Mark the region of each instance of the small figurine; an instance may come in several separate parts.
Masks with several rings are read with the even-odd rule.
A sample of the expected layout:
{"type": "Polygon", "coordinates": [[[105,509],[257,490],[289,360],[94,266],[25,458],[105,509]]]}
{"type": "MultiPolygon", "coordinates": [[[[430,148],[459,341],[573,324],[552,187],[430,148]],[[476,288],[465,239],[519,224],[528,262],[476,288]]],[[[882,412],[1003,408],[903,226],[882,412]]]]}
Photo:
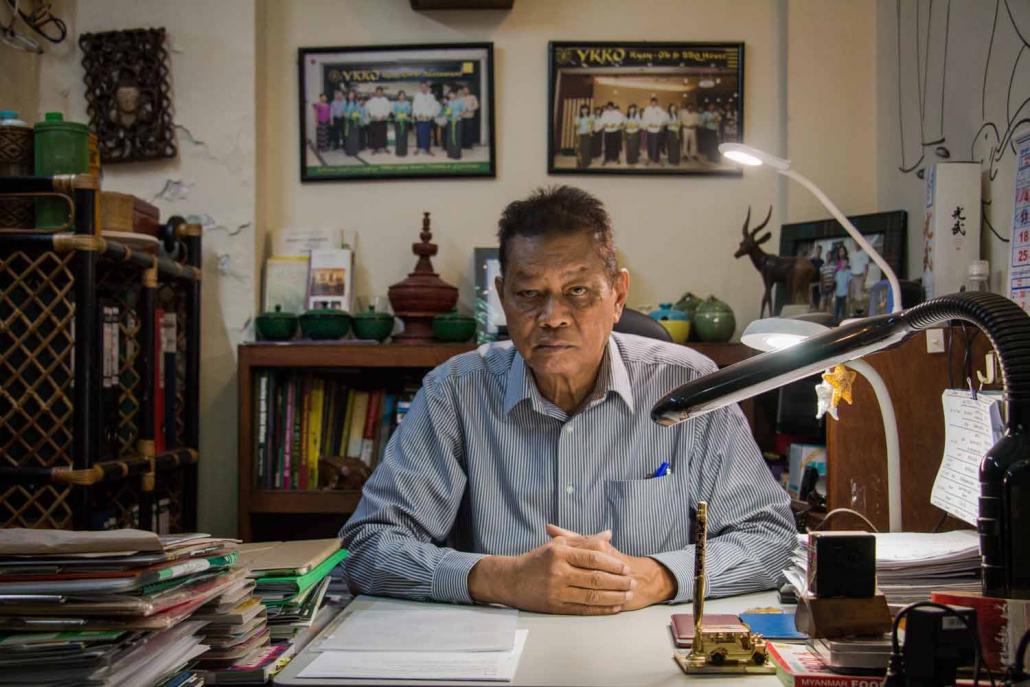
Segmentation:
{"type": "Polygon", "coordinates": [[[809,288],[817,274],[815,266],[811,259],[805,256],[791,257],[764,253],[760,246],[771,238],[771,233],[767,233],[756,239],[756,235],[769,223],[772,209],[771,205],[764,221],[753,230],[749,231],[750,215],[750,206],[742,230],[743,236],[734,257],[739,258],[747,254],[762,277],[764,289],[760,310],[760,317],[764,317],[765,310],[768,305],[770,316],[778,314],[773,312],[772,289],[774,284],[779,284],[781,288],[786,290],[788,303],[809,303],[809,288]]]}
{"type": "Polygon", "coordinates": [[[852,386],[857,374],[855,371],[849,369],[842,364],[838,364],[833,368],[829,370],[822,375],[824,381],[830,385],[833,389],[833,393],[831,401],[831,407],[836,409],[842,399],[850,405],[852,404],[852,386]]]}

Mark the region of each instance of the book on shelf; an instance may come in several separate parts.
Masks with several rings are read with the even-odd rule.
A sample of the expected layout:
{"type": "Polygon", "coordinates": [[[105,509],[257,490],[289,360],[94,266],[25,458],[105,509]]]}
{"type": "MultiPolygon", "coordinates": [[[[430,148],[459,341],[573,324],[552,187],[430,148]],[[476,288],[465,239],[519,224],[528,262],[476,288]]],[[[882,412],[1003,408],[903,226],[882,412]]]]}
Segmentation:
{"type": "Polygon", "coordinates": [[[353,255],[350,249],[340,248],[312,250],[309,264],[308,309],[331,309],[351,312],[353,274],[352,276],[353,255]]]}
{"type": "Polygon", "coordinates": [[[319,487],[319,459],[344,456],[360,460],[374,469],[384,453],[385,447],[397,425],[397,409],[399,402],[408,403],[413,391],[406,390],[400,394],[384,389],[352,388],[346,380],[317,372],[262,369],[254,373],[253,479],[257,488],[271,490],[313,490],[319,487]]]}
{"type": "Polygon", "coordinates": [[[277,306],[283,312],[299,314],[307,309],[309,256],[283,256],[276,255],[267,258],[265,263],[262,312],[274,312],[277,306]]]}

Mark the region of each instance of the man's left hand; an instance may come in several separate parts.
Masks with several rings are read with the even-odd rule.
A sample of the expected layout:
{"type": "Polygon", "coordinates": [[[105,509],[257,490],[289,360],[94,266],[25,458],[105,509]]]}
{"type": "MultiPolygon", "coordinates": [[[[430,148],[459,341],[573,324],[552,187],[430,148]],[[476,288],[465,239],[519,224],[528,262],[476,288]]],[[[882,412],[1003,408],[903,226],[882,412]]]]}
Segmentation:
{"type": "Polygon", "coordinates": [[[629,556],[617,550],[611,543],[611,531],[606,531],[592,535],[584,535],[547,523],[546,530],[549,537],[564,537],[567,545],[575,547],[600,551],[617,557],[630,567],[630,575],[639,583],[632,599],[623,606],[623,610],[634,610],[673,599],[677,590],[677,583],[671,572],[663,565],[652,558],[629,556]]]}

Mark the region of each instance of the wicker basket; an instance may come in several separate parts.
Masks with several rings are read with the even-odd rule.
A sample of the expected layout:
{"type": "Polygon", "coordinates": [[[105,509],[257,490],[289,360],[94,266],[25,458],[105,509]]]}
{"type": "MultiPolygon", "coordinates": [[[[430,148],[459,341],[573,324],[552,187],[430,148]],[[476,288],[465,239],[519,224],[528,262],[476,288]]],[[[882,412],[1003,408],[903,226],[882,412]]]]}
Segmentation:
{"type": "MultiPolygon", "coordinates": [[[[33,148],[33,131],[30,127],[16,126],[0,126],[0,176],[25,176],[33,174],[34,153],[33,148]]],[[[14,228],[25,229],[33,228],[35,223],[34,202],[30,199],[0,197],[0,229],[14,228]]]]}

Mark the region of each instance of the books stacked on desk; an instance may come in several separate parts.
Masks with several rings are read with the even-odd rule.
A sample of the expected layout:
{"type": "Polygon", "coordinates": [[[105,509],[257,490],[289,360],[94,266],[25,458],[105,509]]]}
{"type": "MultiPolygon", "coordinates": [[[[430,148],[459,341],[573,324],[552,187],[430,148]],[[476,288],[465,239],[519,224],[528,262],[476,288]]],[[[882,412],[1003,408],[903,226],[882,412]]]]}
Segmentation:
{"type": "Polygon", "coordinates": [[[269,542],[245,544],[240,547],[241,565],[247,570],[249,589],[247,599],[218,620],[219,606],[210,604],[197,616],[213,622],[213,634],[204,639],[216,653],[207,655],[198,663],[208,684],[248,684],[263,683],[278,671],[322,627],[339,612],[340,607],[325,604],[332,571],[347,555],[336,538],[287,542],[269,542]],[[255,612],[252,602],[261,609],[255,612]]]}
{"type": "MultiPolygon", "coordinates": [[[[137,685],[157,684],[171,678],[208,649],[200,633],[205,623],[191,617],[200,607],[246,579],[245,572],[236,566],[238,542],[199,534],[163,536],[138,530],[80,532],[10,529],[0,531],[0,666],[6,683],[58,684],[71,680],[90,684],[137,685]]],[[[190,684],[188,675],[176,684],[190,684]]]]}
{"type": "MultiPolygon", "coordinates": [[[[876,533],[876,561],[877,583],[890,605],[897,606],[928,600],[932,591],[940,590],[963,591],[978,591],[981,586],[979,575],[980,558],[978,534],[971,530],[935,533],[876,533]]],[[[807,589],[807,535],[799,535],[800,547],[794,554],[791,567],[783,573],[802,595],[807,589]]]]}
{"type": "Polygon", "coordinates": [[[232,587],[200,608],[192,617],[207,623],[202,631],[204,642],[210,650],[198,660],[197,667],[203,670],[216,670],[229,667],[240,661],[252,660],[269,645],[270,637],[266,621],[266,608],[254,594],[254,581],[243,576],[232,587]]]}

